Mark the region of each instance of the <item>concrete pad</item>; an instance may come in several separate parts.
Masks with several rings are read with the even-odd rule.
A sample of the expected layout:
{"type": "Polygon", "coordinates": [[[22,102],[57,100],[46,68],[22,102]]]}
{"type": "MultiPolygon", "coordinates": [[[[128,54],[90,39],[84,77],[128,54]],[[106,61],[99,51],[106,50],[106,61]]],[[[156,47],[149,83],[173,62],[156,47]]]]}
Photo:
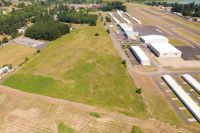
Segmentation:
{"type": "Polygon", "coordinates": [[[186,107],[179,107],[180,110],[186,110],[186,107]]]}
{"type": "Polygon", "coordinates": [[[172,90],[166,90],[166,92],[172,92],[172,90]]]}
{"type": "Polygon", "coordinates": [[[198,121],[194,118],[188,118],[188,121],[191,122],[195,122],[198,121]]]}
{"type": "Polygon", "coordinates": [[[164,82],[159,83],[162,85],[166,85],[166,83],[164,82]]]}
{"type": "Polygon", "coordinates": [[[171,99],[175,101],[178,100],[180,100],[176,97],[171,99]]]}

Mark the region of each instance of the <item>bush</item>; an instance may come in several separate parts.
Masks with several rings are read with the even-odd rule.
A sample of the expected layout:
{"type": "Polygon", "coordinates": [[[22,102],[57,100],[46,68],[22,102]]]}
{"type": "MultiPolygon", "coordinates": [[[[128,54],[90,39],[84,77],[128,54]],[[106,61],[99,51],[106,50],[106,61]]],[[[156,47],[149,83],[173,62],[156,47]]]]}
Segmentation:
{"type": "Polygon", "coordinates": [[[109,34],[110,34],[110,30],[108,29],[105,31],[109,34]]]}
{"type": "Polygon", "coordinates": [[[7,37],[3,37],[2,42],[3,43],[7,43],[8,42],[8,38],[7,37]]]}
{"type": "Polygon", "coordinates": [[[138,126],[133,126],[131,132],[132,133],[143,133],[143,130],[138,126]]]}
{"type": "Polygon", "coordinates": [[[110,17],[106,16],[106,22],[111,22],[111,21],[110,17]]]}
{"type": "Polygon", "coordinates": [[[35,52],[39,53],[42,51],[38,50],[35,52]]]}
{"type": "Polygon", "coordinates": [[[136,93],[141,94],[142,93],[142,89],[141,88],[137,88],[136,91],[136,93]]]}
{"type": "Polygon", "coordinates": [[[95,33],[94,37],[95,36],[99,36],[99,33],[95,33]]]}
{"type": "Polygon", "coordinates": [[[126,60],[123,60],[122,63],[123,64],[125,65],[126,64],[126,60]]]}
{"type": "Polygon", "coordinates": [[[90,115],[91,116],[98,118],[100,118],[101,117],[99,113],[95,112],[91,112],[90,115]]]}
{"type": "Polygon", "coordinates": [[[38,39],[51,41],[56,39],[63,35],[64,34],[68,33],[70,32],[70,28],[67,24],[59,23],[61,22],[52,21],[48,21],[46,22],[36,23],[31,27],[26,30],[25,35],[26,36],[34,39],[38,39]]]}

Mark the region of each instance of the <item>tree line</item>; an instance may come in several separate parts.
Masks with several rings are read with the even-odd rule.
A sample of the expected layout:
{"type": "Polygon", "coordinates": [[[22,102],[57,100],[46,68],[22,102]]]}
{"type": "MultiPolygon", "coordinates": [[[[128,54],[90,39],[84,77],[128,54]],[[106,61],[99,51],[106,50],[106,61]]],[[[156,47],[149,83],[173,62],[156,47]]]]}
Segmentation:
{"type": "Polygon", "coordinates": [[[111,11],[115,9],[122,10],[123,11],[127,11],[126,6],[122,3],[124,2],[116,1],[112,1],[114,2],[109,2],[103,5],[100,9],[100,10],[105,11],[111,11]]]}
{"type": "Polygon", "coordinates": [[[174,12],[182,13],[183,16],[187,16],[200,17],[200,4],[196,4],[193,2],[194,3],[184,4],[175,3],[161,2],[147,2],[146,5],[155,6],[159,6],[161,5],[165,7],[172,7],[171,11],[174,12]]]}
{"type": "Polygon", "coordinates": [[[83,24],[89,24],[91,26],[95,26],[97,21],[97,15],[90,14],[84,13],[73,11],[68,11],[58,14],[58,16],[57,16],[59,21],[64,22],[70,23],[83,24]]]}

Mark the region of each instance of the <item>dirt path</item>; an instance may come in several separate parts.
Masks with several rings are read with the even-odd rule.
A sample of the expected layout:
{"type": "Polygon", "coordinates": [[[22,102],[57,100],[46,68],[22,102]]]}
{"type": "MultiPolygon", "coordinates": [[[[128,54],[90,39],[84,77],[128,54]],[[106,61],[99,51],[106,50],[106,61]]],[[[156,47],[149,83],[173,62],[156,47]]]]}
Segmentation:
{"type": "Polygon", "coordinates": [[[153,119],[151,120],[141,120],[136,118],[130,117],[125,116],[121,114],[112,112],[102,109],[79,103],[58,99],[48,97],[35,94],[28,93],[2,86],[0,86],[0,133],[9,133],[16,132],[14,133],[41,132],[47,132],[51,133],[57,132],[57,124],[62,121],[73,128],[78,132],[85,133],[92,133],[96,132],[107,133],[123,133],[130,132],[132,125],[138,125],[144,128],[145,132],[150,132],[154,133],[161,132],[174,132],[183,131],[183,129],[177,129],[167,124],[158,121],[153,119]],[[89,115],[90,112],[99,112],[102,117],[97,119],[89,115]]]}

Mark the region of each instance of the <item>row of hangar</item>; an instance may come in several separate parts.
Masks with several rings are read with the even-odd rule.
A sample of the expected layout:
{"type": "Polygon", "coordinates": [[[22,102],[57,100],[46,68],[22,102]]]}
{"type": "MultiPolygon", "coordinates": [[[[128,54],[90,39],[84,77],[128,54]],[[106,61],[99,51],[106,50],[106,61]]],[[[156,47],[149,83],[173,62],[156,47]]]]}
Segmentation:
{"type": "MultiPolygon", "coordinates": [[[[200,108],[198,104],[190,97],[176,81],[169,75],[163,75],[162,77],[165,82],[171,89],[176,95],[185,106],[192,114],[196,119],[199,123],[200,121],[200,108]]],[[[182,74],[182,77],[196,92],[200,94],[200,83],[198,81],[188,74],[184,74],[183,76],[182,74]]]]}
{"type": "MultiPolygon", "coordinates": [[[[169,39],[164,36],[160,35],[148,35],[144,36],[140,36],[140,39],[156,56],[161,57],[181,57],[182,53],[182,52],[169,43],[169,39]]],[[[133,28],[129,19],[131,19],[138,23],[139,24],[141,24],[141,22],[136,18],[130,15],[129,13],[117,10],[117,12],[118,16],[122,18],[126,23],[121,23],[110,11],[108,14],[120,28],[124,33],[124,34],[127,38],[132,40],[136,40],[136,37],[140,35],[139,34],[138,32],[134,32],[133,28]],[[128,16],[128,18],[127,18],[123,16],[128,16]]],[[[140,64],[145,65],[150,65],[151,63],[149,58],[148,57],[142,50],[139,46],[132,46],[130,49],[140,63],[140,64]]]]}

